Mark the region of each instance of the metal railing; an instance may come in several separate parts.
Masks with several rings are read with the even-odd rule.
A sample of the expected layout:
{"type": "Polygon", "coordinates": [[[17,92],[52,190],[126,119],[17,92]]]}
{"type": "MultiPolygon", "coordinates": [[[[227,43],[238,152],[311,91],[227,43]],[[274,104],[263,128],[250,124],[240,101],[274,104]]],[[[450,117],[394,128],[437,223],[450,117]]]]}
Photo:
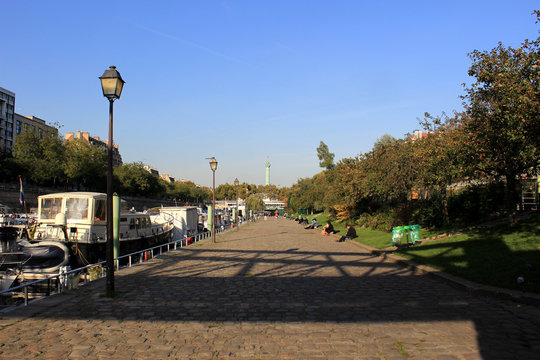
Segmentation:
{"type": "MultiPolygon", "coordinates": [[[[0,292],[0,296],[5,295],[23,295],[25,307],[29,304],[29,287],[33,286],[42,285],[46,282],[47,288],[46,294],[40,293],[39,299],[54,294],[59,294],[70,288],[74,288],[87,283],[104,277],[106,273],[106,261],[102,261],[97,263],[87,265],[76,269],[64,271],[36,280],[19,285],[0,292]],[[72,279],[76,280],[75,284],[72,284],[72,279]],[[54,289],[50,285],[55,282],[54,289]]],[[[198,242],[204,239],[211,237],[211,232],[208,231],[191,236],[184,236],[184,238],[131,253],[120,256],[114,259],[115,267],[117,271],[124,268],[129,268],[137,264],[142,263],[172,250],[173,251],[198,242]],[[122,260],[127,258],[127,262],[121,265],[122,260]]],[[[216,233],[220,233],[229,229],[226,228],[216,227],[216,233]]]]}

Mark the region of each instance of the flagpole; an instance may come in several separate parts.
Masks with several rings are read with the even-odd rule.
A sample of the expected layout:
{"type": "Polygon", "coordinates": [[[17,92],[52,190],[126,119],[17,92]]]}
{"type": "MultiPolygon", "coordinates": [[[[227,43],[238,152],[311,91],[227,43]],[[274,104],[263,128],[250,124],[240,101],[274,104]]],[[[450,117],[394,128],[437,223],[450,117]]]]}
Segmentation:
{"type": "Polygon", "coordinates": [[[21,205],[24,205],[24,209],[27,221],[27,224],[29,220],[26,205],[26,203],[24,199],[24,196],[22,184],[22,179],[21,175],[19,175],[20,187],[20,199],[21,205]]]}

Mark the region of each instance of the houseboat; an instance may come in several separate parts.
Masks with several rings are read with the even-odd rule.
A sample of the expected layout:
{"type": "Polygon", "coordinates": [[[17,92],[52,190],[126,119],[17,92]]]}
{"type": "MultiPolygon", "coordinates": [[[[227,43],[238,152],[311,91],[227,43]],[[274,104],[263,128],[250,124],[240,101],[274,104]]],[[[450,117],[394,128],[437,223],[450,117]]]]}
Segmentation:
{"type": "MultiPolygon", "coordinates": [[[[36,228],[32,238],[32,242],[59,242],[65,244],[69,251],[70,265],[73,268],[79,267],[98,262],[106,259],[106,239],[107,195],[102,193],[84,192],[69,192],[44,195],[38,197],[38,216],[36,228]]],[[[149,214],[128,210],[122,200],[121,205],[119,224],[119,252],[120,256],[155,246],[169,241],[173,234],[174,225],[172,219],[158,224],[152,223],[149,214]]]]}
{"type": "Polygon", "coordinates": [[[198,212],[196,207],[180,206],[168,207],[152,208],[147,211],[152,216],[151,218],[153,223],[160,223],[169,222],[172,220],[174,226],[173,235],[173,240],[179,240],[194,235],[199,232],[198,220],[199,218],[198,212]]]}

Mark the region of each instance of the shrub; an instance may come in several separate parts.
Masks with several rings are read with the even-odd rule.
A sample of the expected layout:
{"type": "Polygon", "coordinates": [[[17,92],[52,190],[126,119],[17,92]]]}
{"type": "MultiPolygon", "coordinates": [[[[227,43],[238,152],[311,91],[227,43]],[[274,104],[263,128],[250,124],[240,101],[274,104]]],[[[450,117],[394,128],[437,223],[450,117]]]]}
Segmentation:
{"type": "Polygon", "coordinates": [[[366,228],[368,227],[374,229],[385,231],[390,231],[393,227],[398,225],[399,223],[398,217],[396,217],[396,211],[390,207],[385,209],[379,209],[378,211],[371,214],[366,212],[362,213],[359,217],[355,222],[358,226],[366,228]]]}
{"type": "Polygon", "coordinates": [[[472,221],[476,222],[480,219],[486,219],[499,213],[504,207],[504,184],[498,183],[486,184],[468,187],[460,190],[449,197],[449,214],[452,222],[463,224],[468,224],[472,221]]]}
{"type": "Polygon", "coordinates": [[[443,215],[441,199],[439,194],[437,194],[428,199],[418,200],[415,204],[415,209],[412,214],[412,222],[420,225],[423,227],[435,227],[443,225],[443,215]]]}

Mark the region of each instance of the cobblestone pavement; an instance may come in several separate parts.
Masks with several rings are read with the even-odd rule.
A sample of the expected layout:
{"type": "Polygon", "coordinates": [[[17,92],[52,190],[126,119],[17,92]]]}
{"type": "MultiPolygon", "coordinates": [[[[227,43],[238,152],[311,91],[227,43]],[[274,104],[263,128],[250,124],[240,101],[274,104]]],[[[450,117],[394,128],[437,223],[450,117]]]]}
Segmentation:
{"type": "Polygon", "coordinates": [[[370,254],[354,244],[333,242],[337,237],[322,237],[318,230],[305,230],[293,221],[268,219],[218,236],[216,245],[206,240],[149,262],[116,273],[116,288],[120,295],[115,298],[101,297],[106,281],[100,280],[74,291],[35,302],[31,306],[6,313],[0,319],[0,359],[228,359],[540,359],[540,311],[538,307],[471,295],[429,276],[406,269],[388,260],[370,254]]]}

